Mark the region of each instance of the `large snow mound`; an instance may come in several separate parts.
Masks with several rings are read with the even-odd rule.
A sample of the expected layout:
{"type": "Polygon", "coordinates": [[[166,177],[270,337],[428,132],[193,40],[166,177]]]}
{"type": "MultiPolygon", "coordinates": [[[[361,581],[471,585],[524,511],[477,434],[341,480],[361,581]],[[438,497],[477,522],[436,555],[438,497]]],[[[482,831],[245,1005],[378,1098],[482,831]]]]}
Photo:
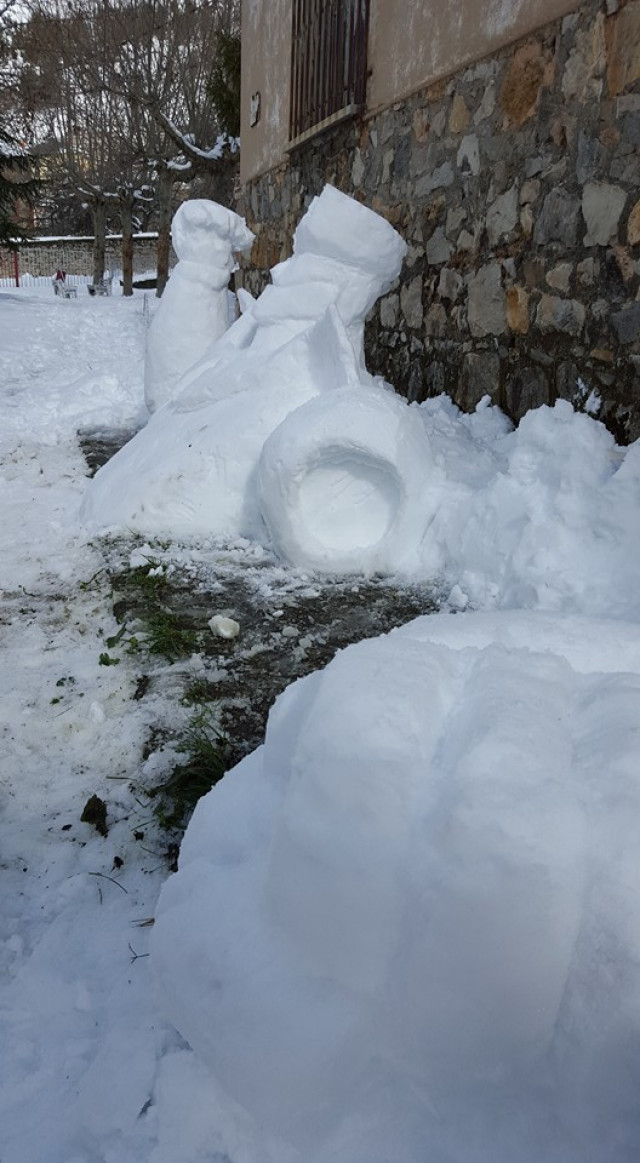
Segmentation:
{"type": "Polygon", "coordinates": [[[539,614],[432,616],[344,651],[323,671],[295,683],[274,705],[265,743],[199,803],[182,846],[179,873],[166,884],[157,910],[152,955],[168,1015],[230,1095],[248,1111],[267,1136],[287,1144],[302,1163],[424,1163],[631,1163],[640,1141],[640,859],[636,842],[640,820],[640,628],[636,625],[539,614]]]}

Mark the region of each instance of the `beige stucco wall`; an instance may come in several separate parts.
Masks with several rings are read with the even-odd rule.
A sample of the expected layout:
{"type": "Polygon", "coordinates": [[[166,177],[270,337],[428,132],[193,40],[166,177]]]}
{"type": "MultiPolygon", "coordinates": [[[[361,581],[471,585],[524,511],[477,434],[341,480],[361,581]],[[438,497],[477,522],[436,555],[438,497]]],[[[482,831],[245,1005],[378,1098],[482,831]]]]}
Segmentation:
{"type": "Polygon", "coordinates": [[[241,139],[241,180],[244,182],[273,167],[282,159],[288,140],[290,108],[290,76],[292,9],[292,0],[242,0],[241,8],[242,30],[241,139]],[[260,118],[255,126],[250,126],[250,100],[254,93],[260,93],[260,118]]]}
{"type": "MultiPolygon", "coordinates": [[[[375,111],[525,35],[551,21],[580,7],[580,0],[371,0],[369,59],[368,111],[375,111]]],[[[247,182],[282,162],[288,141],[292,0],[242,0],[242,44],[241,181],[247,182]],[[250,126],[250,100],[254,93],[260,93],[261,116],[256,126],[250,126]]]]}
{"type": "Polygon", "coordinates": [[[580,6],[580,0],[371,0],[369,47],[369,67],[371,71],[368,92],[368,108],[375,111],[431,82],[454,72],[459,68],[490,53],[580,6]]]}

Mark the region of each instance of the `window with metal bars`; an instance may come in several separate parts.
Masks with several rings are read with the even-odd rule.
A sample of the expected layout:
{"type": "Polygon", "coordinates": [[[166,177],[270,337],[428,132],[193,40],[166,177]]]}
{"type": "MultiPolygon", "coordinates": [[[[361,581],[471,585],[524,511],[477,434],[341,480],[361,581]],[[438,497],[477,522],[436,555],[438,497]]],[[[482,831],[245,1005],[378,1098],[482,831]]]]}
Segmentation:
{"type": "Polygon", "coordinates": [[[369,0],[293,0],[290,140],[295,139],[340,112],[355,111],[366,102],[366,69],[369,0]]]}

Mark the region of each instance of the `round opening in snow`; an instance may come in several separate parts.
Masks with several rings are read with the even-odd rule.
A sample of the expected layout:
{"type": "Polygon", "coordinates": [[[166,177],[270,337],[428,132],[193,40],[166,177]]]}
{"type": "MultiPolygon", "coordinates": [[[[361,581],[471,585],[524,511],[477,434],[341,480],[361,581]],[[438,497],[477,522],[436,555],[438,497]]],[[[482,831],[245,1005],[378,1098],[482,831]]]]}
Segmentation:
{"type": "Polygon", "coordinates": [[[340,448],[325,449],[321,460],[311,467],[300,483],[297,501],[298,519],[306,530],[309,538],[314,540],[327,550],[341,552],[371,547],[381,542],[390,529],[401,500],[401,484],[389,465],[346,453],[340,448]]]}

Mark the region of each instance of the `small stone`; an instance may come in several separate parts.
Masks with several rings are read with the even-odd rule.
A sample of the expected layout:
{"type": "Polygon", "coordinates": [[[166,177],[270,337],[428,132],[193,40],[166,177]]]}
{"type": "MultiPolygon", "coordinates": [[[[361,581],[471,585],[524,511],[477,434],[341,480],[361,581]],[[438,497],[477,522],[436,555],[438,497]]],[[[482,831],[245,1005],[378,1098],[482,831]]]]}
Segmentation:
{"type": "Polygon", "coordinates": [[[525,413],[542,405],[550,403],[550,394],[548,376],[541,367],[517,364],[514,371],[507,376],[505,386],[505,400],[507,413],[515,420],[521,419],[525,413]]]}
{"type": "Polygon", "coordinates": [[[558,332],[576,336],[580,335],[584,326],[586,313],[583,305],[576,300],[566,300],[544,294],[541,298],[537,308],[536,319],[537,326],[545,333],[558,332]]]}
{"type": "Polygon", "coordinates": [[[365,170],[365,165],[360,150],[356,148],[351,173],[351,180],[354,188],[360,187],[364,178],[365,170]]]}
{"type": "Polygon", "coordinates": [[[530,288],[534,289],[541,286],[544,281],[546,270],[544,262],[541,258],[535,257],[526,259],[523,264],[523,269],[526,285],[530,288]]]}
{"type": "Polygon", "coordinates": [[[589,257],[578,264],[576,269],[579,282],[585,286],[589,286],[593,285],[595,264],[593,257],[589,257]]]}
{"type": "Polygon", "coordinates": [[[496,198],[487,211],[486,227],[490,245],[495,246],[513,231],[518,220],[518,192],[515,182],[505,193],[496,198]]]}
{"type": "Polygon", "coordinates": [[[230,618],[220,615],[215,615],[208,621],[208,625],[214,635],[226,639],[232,639],[238,636],[240,631],[240,626],[238,622],[230,618]]]}
{"type": "Polygon", "coordinates": [[[548,285],[557,290],[565,292],[569,292],[570,280],[573,266],[569,263],[561,263],[548,272],[546,277],[546,281],[548,285]]]}
{"type": "Polygon", "coordinates": [[[467,230],[463,230],[460,234],[457,241],[457,249],[464,252],[469,252],[475,250],[475,238],[467,230]]]}
{"type": "Polygon", "coordinates": [[[481,268],[477,273],[469,278],[468,291],[468,317],[469,327],[473,336],[479,338],[489,335],[501,335],[506,329],[506,306],[504,290],[502,286],[500,264],[490,263],[481,268]]]}
{"type": "Polygon", "coordinates": [[[382,183],[386,184],[389,180],[391,172],[391,168],[394,160],[394,150],[387,150],[383,155],[382,183]]]}
{"type": "Polygon", "coordinates": [[[491,117],[495,109],[496,101],[495,81],[491,81],[486,87],[480,104],[474,115],[474,123],[477,125],[491,117]]]}
{"type": "Polygon", "coordinates": [[[541,89],[545,79],[546,66],[541,43],[536,39],[527,42],[515,51],[505,76],[500,93],[500,105],[508,120],[516,126],[520,126],[533,115],[538,105],[541,89]]]}
{"type": "Polygon", "coordinates": [[[446,237],[442,227],[437,227],[426,244],[426,252],[429,265],[439,265],[448,261],[453,251],[452,245],[446,237]]]}
{"type": "Polygon", "coordinates": [[[626,200],[626,193],[621,187],[592,182],[585,186],[582,199],[582,212],[587,228],[587,232],[584,238],[584,246],[606,245],[617,237],[618,226],[626,200]]]}
{"type": "Polygon", "coordinates": [[[427,108],[422,107],[414,111],[412,119],[412,126],[416,139],[420,142],[424,142],[428,135],[430,125],[427,108]]]}
{"type": "Polygon", "coordinates": [[[609,93],[613,95],[622,94],[640,79],[640,3],[636,2],[628,3],[609,19],[607,30],[607,76],[609,93]]]}
{"type": "Polygon", "coordinates": [[[507,323],[510,329],[519,334],[527,334],[529,330],[529,305],[530,297],[525,288],[517,285],[512,285],[506,291],[506,303],[507,323]]]}
{"type": "Polygon", "coordinates": [[[590,357],[596,361],[608,363],[613,363],[615,358],[614,352],[609,349],[595,348],[589,352],[590,357]]]}
{"type": "Polygon", "coordinates": [[[433,119],[432,126],[432,131],[437,137],[441,137],[446,125],[446,114],[444,110],[440,110],[433,119]]]}
{"type": "Polygon", "coordinates": [[[536,223],[534,231],[534,243],[539,246],[545,246],[551,242],[560,242],[570,247],[575,245],[577,241],[579,202],[561,187],[556,187],[545,197],[541,214],[536,223]]]}
{"type": "Polygon", "coordinates": [[[630,246],[635,246],[640,244],[640,200],[638,200],[633,207],[630,213],[627,225],[627,240],[630,246]]]}
{"type": "Polygon", "coordinates": [[[443,338],[446,330],[447,316],[445,308],[440,304],[433,304],[430,308],[425,318],[425,335],[431,338],[443,338]]]}
{"type": "Polygon", "coordinates": [[[460,294],[464,285],[464,279],[454,270],[445,266],[441,271],[438,285],[437,292],[440,297],[453,303],[456,301],[460,294]]]}
{"type": "Polygon", "coordinates": [[[612,126],[604,127],[599,136],[600,143],[609,151],[613,151],[617,146],[620,140],[620,132],[616,127],[612,126]]]}
{"type": "Polygon", "coordinates": [[[422,278],[417,275],[408,285],[404,285],[401,289],[400,296],[400,300],[403,314],[408,326],[413,328],[417,328],[421,327],[423,320],[422,291],[422,278]]]}
{"type": "Polygon", "coordinates": [[[583,185],[594,177],[602,168],[602,147],[597,139],[591,137],[581,130],[578,139],[578,148],[576,166],[576,174],[579,184],[583,185]]]}
{"type": "Polygon", "coordinates": [[[603,76],[606,58],[604,27],[604,14],[598,13],[595,20],[585,28],[577,31],[574,44],[565,66],[561,84],[563,95],[567,100],[574,99],[582,103],[600,99],[603,86],[603,76]]]}
{"type": "Polygon", "coordinates": [[[87,801],[84,807],[80,818],[82,822],[86,822],[95,828],[98,833],[104,837],[108,836],[108,828],[106,820],[107,814],[107,805],[97,794],[93,794],[87,801]]]}
{"type": "Polygon", "coordinates": [[[618,268],[625,284],[629,284],[635,276],[635,264],[628,251],[622,245],[614,245],[613,251],[618,268]]]}
{"type": "Polygon", "coordinates": [[[454,177],[451,165],[448,161],[441,166],[437,168],[423,177],[416,183],[415,194],[417,198],[423,198],[436,189],[450,186],[453,182],[454,177]]]}
{"type": "Polygon", "coordinates": [[[469,412],[473,411],[484,397],[488,395],[492,400],[496,401],[499,394],[500,380],[500,358],[498,354],[489,352],[485,353],[472,353],[464,356],[459,390],[456,401],[463,410],[469,412]]]}
{"type": "Polygon", "coordinates": [[[620,343],[624,345],[632,343],[640,338],[640,302],[632,306],[611,314],[611,322],[615,330],[617,336],[620,343]]]}
{"type": "Polygon", "coordinates": [[[480,159],[478,138],[475,134],[471,134],[464,137],[458,150],[457,157],[457,162],[458,168],[464,172],[465,170],[476,176],[480,173],[480,159]]]}
{"type": "Polygon", "coordinates": [[[640,93],[628,94],[618,97],[616,104],[616,117],[619,119],[624,115],[628,113],[636,113],[640,112],[640,93]]]}
{"type": "Polygon", "coordinates": [[[459,134],[465,132],[469,124],[470,116],[468,108],[464,99],[460,94],[456,93],[453,99],[452,107],[449,122],[449,132],[452,134],[459,134]]]}
{"type": "Polygon", "coordinates": [[[450,209],[447,214],[445,229],[447,236],[454,236],[458,231],[461,225],[467,219],[467,213],[464,208],[460,207],[450,209]]]}
{"type": "Polygon", "coordinates": [[[382,326],[390,330],[395,329],[397,322],[397,317],[399,305],[399,299],[398,295],[394,294],[385,297],[380,304],[380,317],[382,326]]]}
{"type": "Polygon", "coordinates": [[[521,205],[534,203],[538,198],[540,193],[541,185],[539,179],[527,179],[521,187],[519,200],[521,205]]]}
{"type": "Polygon", "coordinates": [[[532,208],[528,203],[522,207],[520,214],[520,224],[522,232],[527,239],[530,238],[533,232],[534,222],[534,217],[532,208]]]}
{"type": "Polygon", "coordinates": [[[628,145],[636,146],[640,145],[640,114],[630,114],[625,117],[623,122],[622,137],[623,141],[628,145]]]}

